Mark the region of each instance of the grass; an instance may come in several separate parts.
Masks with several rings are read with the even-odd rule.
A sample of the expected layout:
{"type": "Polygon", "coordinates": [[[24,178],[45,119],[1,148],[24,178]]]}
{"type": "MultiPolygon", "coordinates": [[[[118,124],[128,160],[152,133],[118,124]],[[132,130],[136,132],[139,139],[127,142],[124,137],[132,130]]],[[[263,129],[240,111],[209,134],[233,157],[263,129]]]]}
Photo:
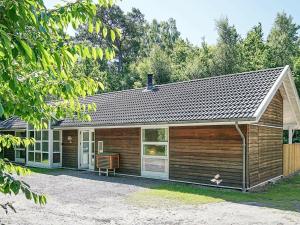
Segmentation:
{"type": "Polygon", "coordinates": [[[168,200],[172,202],[180,202],[184,204],[202,204],[224,202],[226,201],[231,202],[255,205],[300,212],[300,174],[295,176],[281,181],[274,185],[272,185],[262,192],[252,192],[243,193],[239,191],[222,189],[201,187],[199,186],[184,184],[177,184],[173,183],[156,186],[148,190],[138,192],[131,195],[130,200],[136,203],[146,204],[148,203],[168,200]]]}
{"type": "Polygon", "coordinates": [[[56,168],[44,168],[32,167],[28,167],[28,169],[29,169],[34,173],[49,174],[54,172],[58,172],[63,170],[64,169],[56,168]]]}

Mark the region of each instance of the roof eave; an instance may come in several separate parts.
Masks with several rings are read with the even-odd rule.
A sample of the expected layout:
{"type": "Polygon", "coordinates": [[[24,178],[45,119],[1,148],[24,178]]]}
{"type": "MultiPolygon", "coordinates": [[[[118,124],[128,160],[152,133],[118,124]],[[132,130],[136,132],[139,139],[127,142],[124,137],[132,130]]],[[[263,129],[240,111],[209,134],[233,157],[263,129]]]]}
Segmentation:
{"type": "Polygon", "coordinates": [[[255,112],[254,115],[254,116],[258,122],[265,111],[275,95],[277,91],[281,85],[285,77],[291,72],[290,69],[289,65],[286,65],[277,79],[270,90],[261,103],[255,112]]]}
{"type": "Polygon", "coordinates": [[[192,126],[197,125],[201,126],[210,125],[233,125],[237,122],[240,124],[252,124],[257,122],[257,118],[253,117],[249,117],[245,118],[238,118],[222,119],[204,120],[200,120],[178,121],[169,121],[141,123],[111,124],[86,124],[76,125],[52,126],[55,129],[60,129],[60,128],[64,129],[88,127],[100,128],[127,127],[132,127],[153,126],[192,126]]]}

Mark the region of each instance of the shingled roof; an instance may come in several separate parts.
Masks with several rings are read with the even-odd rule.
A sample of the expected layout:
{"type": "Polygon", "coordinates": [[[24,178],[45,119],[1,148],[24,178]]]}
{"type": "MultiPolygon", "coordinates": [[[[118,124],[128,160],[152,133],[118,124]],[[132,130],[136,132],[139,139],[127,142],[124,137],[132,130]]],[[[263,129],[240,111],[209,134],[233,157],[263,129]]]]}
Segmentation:
{"type": "MultiPolygon", "coordinates": [[[[274,86],[283,72],[284,67],[256,71],[211,77],[207,78],[161,85],[156,85],[154,90],[145,92],[145,88],[127,90],[94,95],[81,99],[81,103],[90,103],[94,102],[97,106],[97,111],[90,114],[93,121],[88,122],[84,122],[68,118],[58,122],[54,127],[80,127],[119,126],[149,124],[203,123],[208,122],[231,121],[250,121],[255,119],[255,114],[270,91],[274,86]]],[[[13,118],[0,122],[0,129],[26,127],[26,124],[14,116],[13,118]]]]}
{"type": "Polygon", "coordinates": [[[64,127],[103,126],[116,126],[146,124],[171,123],[185,123],[215,121],[243,121],[252,120],[256,111],[284,69],[284,67],[269,69],[251,72],[219,76],[182,82],[173,83],[162,85],[156,85],[154,91],[145,91],[145,88],[135,89],[95,95],[82,99],[82,103],[89,103],[94,102],[97,106],[97,111],[91,114],[92,122],[82,122],[71,119],[66,119],[58,123],[57,126],[64,127]]]}
{"type": "Polygon", "coordinates": [[[0,129],[25,129],[27,124],[23,121],[17,117],[12,117],[8,119],[0,122],[0,129]]]}

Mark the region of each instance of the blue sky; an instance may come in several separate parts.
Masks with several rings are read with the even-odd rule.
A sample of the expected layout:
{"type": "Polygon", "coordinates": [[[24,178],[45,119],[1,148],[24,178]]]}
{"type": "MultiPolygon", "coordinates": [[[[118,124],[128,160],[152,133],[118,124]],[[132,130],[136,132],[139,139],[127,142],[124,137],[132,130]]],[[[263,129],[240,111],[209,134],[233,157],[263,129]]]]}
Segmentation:
{"type": "MultiPolygon", "coordinates": [[[[160,21],[162,20],[166,20],[171,17],[176,20],[178,29],[181,33],[183,38],[186,38],[194,44],[200,44],[202,36],[204,36],[209,44],[216,43],[217,35],[215,28],[215,20],[225,16],[229,18],[230,23],[235,25],[239,33],[244,37],[248,30],[259,22],[263,24],[264,33],[267,34],[270,30],[277,12],[285,11],[287,13],[293,16],[295,22],[300,24],[300,0],[234,0],[134,0],[118,0],[117,4],[126,12],[131,10],[132,7],[139,8],[146,18],[146,19],[150,21],[155,18],[160,21]]],[[[60,0],[45,0],[47,7],[51,7],[60,0]]]]}

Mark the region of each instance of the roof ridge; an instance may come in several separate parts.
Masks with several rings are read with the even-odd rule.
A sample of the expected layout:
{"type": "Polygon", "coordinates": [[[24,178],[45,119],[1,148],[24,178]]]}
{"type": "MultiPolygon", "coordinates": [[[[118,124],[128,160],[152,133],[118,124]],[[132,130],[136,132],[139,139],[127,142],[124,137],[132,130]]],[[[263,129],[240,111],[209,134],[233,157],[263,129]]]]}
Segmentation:
{"type": "Polygon", "coordinates": [[[242,72],[236,73],[226,74],[216,75],[208,77],[201,78],[195,79],[184,81],[175,82],[171,83],[155,85],[156,86],[165,86],[174,84],[183,83],[193,82],[203,80],[215,79],[217,78],[233,76],[242,75],[256,72],[260,72],[279,69],[283,69],[286,67],[274,67],[276,68],[271,68],[256,70],[242,72]]]}
{"type": "MultiPolygon", "coordinates": [[[[279,69],[283,69],[286,67],[276,67],[274,68],[269,68],[257,70],[248,71],[236,73],[216,75],[210,77],[206,77],[202,78],[189,80],[183,81],[174,82],[165,84],[159,84],[155,85],[155,87],[159,87],[173,85],[177,84],[194,82],[202,80],[206,80],[219,78],[233,76],[242,75],[251,73],[256,72],[260,72],[279,69]]],[[[143,90],[147,87],[143,87],[139,88],[134,88],[122,90],[108,92],[95,94],[96,95],[86,96],[87,97],[91,97],[101,95],[108,95],[123,92],[128,92],[138,90],[143,90]]]]}

